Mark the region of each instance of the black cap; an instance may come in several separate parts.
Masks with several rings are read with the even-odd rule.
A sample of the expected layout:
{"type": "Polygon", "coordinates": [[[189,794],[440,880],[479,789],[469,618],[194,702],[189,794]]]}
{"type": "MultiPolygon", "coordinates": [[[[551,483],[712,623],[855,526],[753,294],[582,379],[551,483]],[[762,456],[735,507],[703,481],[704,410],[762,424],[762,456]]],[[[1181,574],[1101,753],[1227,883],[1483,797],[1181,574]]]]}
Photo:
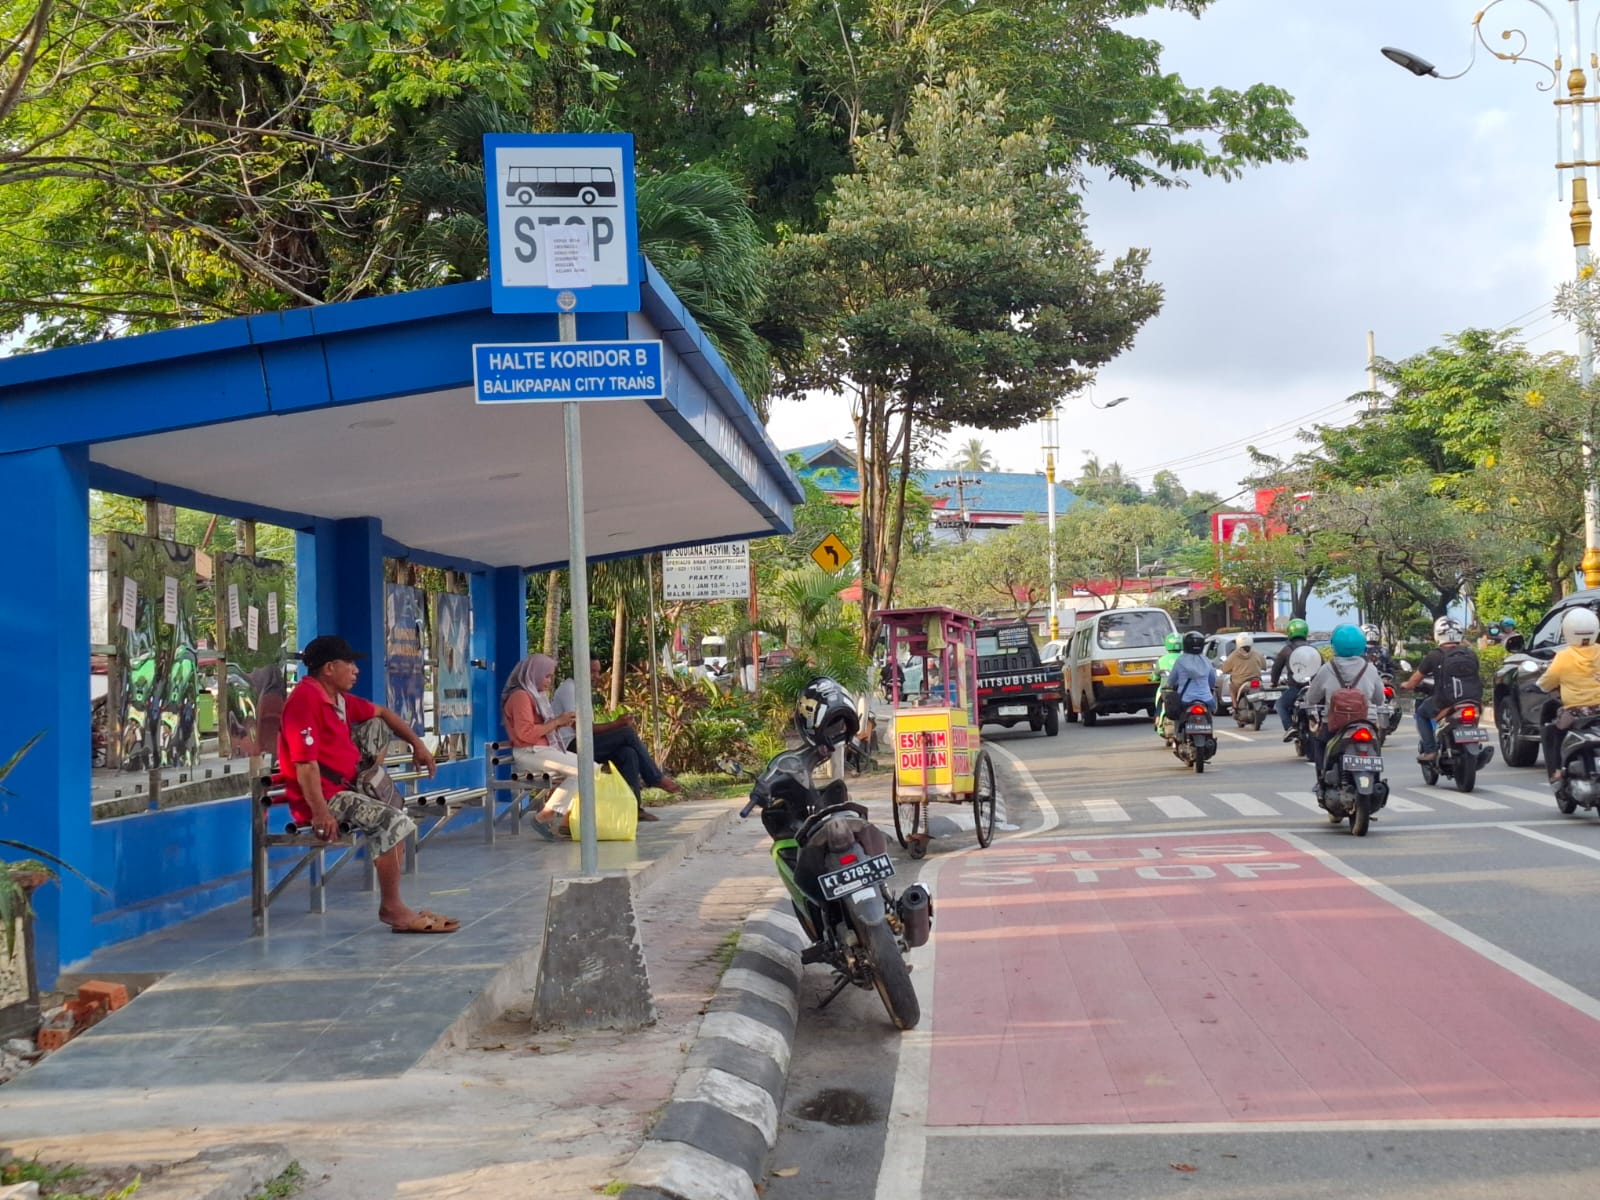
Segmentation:
{"type": "Polygon", "coordinates": [[[338,661],[355,661],[369,656],[359,652],[344,638],[334,635],[324,635],[313,639],[301,652],[300,657],[311,674],[315,674],[327,663],[338,661]]]}

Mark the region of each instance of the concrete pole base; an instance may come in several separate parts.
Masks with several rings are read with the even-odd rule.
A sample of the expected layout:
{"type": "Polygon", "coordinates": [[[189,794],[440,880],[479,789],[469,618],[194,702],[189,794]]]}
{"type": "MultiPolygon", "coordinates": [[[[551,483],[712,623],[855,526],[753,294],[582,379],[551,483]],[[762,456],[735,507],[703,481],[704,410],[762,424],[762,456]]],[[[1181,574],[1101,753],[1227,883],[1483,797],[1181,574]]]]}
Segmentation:
{"type": "Polygon", "coordinates": [[[536,982],[532,1022],[533,1029],[601,1029],[636,1030],[655,1023],[656,1016],[634,910],[630,878],[624,873],[552,879],[536,982]]]}

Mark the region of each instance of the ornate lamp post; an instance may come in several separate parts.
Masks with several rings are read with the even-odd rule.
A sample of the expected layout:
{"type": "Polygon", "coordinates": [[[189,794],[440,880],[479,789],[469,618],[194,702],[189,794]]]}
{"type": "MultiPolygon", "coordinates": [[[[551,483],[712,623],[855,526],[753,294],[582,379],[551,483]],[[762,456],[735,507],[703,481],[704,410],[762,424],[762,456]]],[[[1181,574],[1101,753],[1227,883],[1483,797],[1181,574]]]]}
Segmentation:
{"type": "MultiPolygon", "coordinates": [[[[1535,65],[1550,76],[1537,84],[1538,90],[1553,93],[1557,111],[1558,199],[1562,198],[1562,183],[1570,171],[1573,188],[1570,219],[1575,254],[1577,290],[1587,292],[1592,272],[1590,250],[1592,220],[1587,170],[1600,164],[1586,158],[1584,123],[1585,110],[1600,103],[1600,87],[1590,94],[1590,70],[1600,79],[1600,18],[1588,26],[1584,20],[1584,0],[1565,0],[1570,14],[1570,40],[1565,42],[1558,13],[1560,0],[1517,0],[1540,9],[1551,22],[1554,55],[1550,63],[1527,55],[1531,40],[1522,29],[1505,27],[1498,37],[1509,48],[1496,50],[1484,35],[1484,19],[1507,0],[1491,0],[1473,19],[1472,57],[1464,70],[1453,75],[1440,75],[1431,62],[1403,50],[1385,46],[1383,55],[1416,75],[1445,79],[1459,78],[1474,66],[1479,45],[1500,61],[1535,65]],[[1570,123],[1571,158],[1561,159],[1563,108],[1570,123]],[[1572,64],[1565,77],[1566,96],[1560,94],[1565,50],[1570,48],[1572,64]],[[1584,32],[1589,31],[1588,72],[1585,68],[1584,32]]],[[[1582,563],[1586,588],[1600,587],[1600,488],[1595,479],[1593,431],[1586,427],[1583,432],[1585,554],[1582,563]]],[[[1586,322],[1579,321],[1579,365],[1581,386],[1587,391],[1593,379],[1593,340],[1586,322]]],[[[1600,138],[1600,110],[1595,110],[1596,130],[1600,138]]]]}

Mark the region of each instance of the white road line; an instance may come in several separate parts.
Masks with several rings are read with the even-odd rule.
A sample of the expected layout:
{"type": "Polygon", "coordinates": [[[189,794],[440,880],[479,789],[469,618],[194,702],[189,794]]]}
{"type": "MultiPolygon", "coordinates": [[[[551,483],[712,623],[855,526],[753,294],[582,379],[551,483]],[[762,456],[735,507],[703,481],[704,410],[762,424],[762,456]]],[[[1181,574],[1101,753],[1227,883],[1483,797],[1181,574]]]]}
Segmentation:
{"type": "Polygon", "coordinates": [[[996,743],[992,743],[986,748],[1003,756],[1018,773],[1029,792],[1040,814],[1041,822],[1038,828],[1028,831],[1018,836],[1028,836],[1048,833],[1060,824],[1059,812],[1046,796],[1027,766],[1015,753],[996,743]]]}
{"type": "Polygon", "coordinates": [[[1588,857],[1600,860],[1600,851],[1515,825],[1507,824],[1500,826],[1508,831],[1588,857]]]}
{"type": "Polygon", "coordinates": [[[1170,796],[1152,796],[1147,799],[1169,819],[1202,818],[1206,816],[1205,812],[1183,796],[1172,795],[1170,796]]]}
{"type": "Polygon", "coordinates": [[[1486,784],[1479,784],[1482,789],[1513,798],[1526,800],[1546,808],[1551,808],[1554,804],[1554,798],[1553,793],[1506,785],[1486,784]]]}
{"type": "Polygon", "coordinates": [[[1097,823],[1127,822],[1131,821],[1131,817],[1116,800],[1107,798],[1085,800],[1081,802],[1090,820],[1097,823]]]}
{"type": "Polygon", "coordinates": [[[929,1134],[939,1138],[1016,1137],[1056,1138],[1094,1136],[1150,1135],[1191,1136],[1282,1133],[1297,1134],[1320,1132],[1410,1132],[1564,1130],[1600,1130],[1600,1118],[1587,1117],[1555,1118],[1487,1118],[1408,1120],[1369,1120],[1247,1121],[1235,1122],[1004,1126],[985,1125],[935,1128],[929,1134]]]}
{"type": "Polygon", "coordinates": [[[1280,797],[1302,807],[1306,808],[1314,812],[1323,813],[1324,811],[1311,794],[1307,793],[1280,792],[1275,793],[1280,797]]]}
{"type": "Polygon", "coordinates": [[[1213,731],[1220,737],[1226,737],[1235,740],[1247,743],[1251,743],[1255,740],[1242,734],[1223,729],[1217,729],[1213,731]]]}
{"type": "Polygon", "coordinates": [[[1446,790],[1442,787],[1430,790],[1419,788],[1411,788],[1413,792],[1427,796],[1431,799],[1474,811],[1507,810],[1510,806],[1469,793],[1457,793],[1453,789],[1446,790]]]}
{"type": "MultiPolygon", "coordinates": [[[[1276,835],[1297,846],[1331,870],[1359,884],[1405,913],[1423,922],[1586,1016],[1600,1022],[1600,1000],[1454,923],[1433,910],[1372,879],[1307,839],[1291,832],[1281,832],[1276,835]]],[[[1495,826],[1509,829],[1515,826],[1495,826]]]]}
{"type": "Polygon", "coordinates": [[[1212,793],[1214,797],[1243,816],[1277,816],[1280,814],[1273,807],[1247,794],[1229,793],[1212,793]]]}

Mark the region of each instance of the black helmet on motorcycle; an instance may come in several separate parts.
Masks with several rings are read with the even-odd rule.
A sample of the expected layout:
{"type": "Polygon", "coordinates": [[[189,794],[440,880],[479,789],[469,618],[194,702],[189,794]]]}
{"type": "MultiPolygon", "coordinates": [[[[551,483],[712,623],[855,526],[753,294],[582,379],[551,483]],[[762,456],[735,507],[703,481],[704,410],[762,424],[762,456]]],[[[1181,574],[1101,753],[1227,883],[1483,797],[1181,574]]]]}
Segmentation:
{"type": "Polygon", "coordinates": [[[1205,641],[1205,635],[1199,631],[1191,631],[1183,635],[1182,648],[1184,653],[1197,654],[1203,652],[1205,641]]]}
{"type": "Polygon", "coordinates": [[[842,744],[858,732],[859,720],[854,701],[845,688],[835,680],[825,677],[816,677],[811,680],[801,692],[795,705],[794,724],[797,731],[808,744],[821,749],[831,749],[842,744]]]}

